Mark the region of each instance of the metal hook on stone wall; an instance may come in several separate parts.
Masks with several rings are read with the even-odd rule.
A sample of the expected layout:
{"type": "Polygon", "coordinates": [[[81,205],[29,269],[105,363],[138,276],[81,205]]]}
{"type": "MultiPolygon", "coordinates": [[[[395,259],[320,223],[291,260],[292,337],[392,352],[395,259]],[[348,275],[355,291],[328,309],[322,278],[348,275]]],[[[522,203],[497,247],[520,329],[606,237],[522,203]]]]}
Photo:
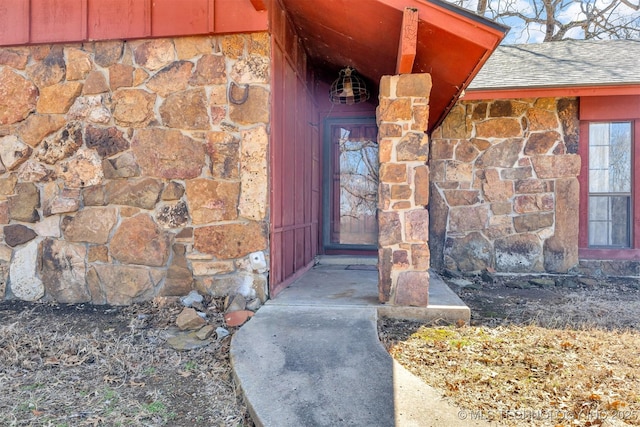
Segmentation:
{"type": "Polygon", "coordinates": [[[247,84],[241,86],[232,81],[229,86],[228,95],[229,100],[234,104],[239,105],[243,104],[247,101],[249,94],[249,85],[247,84]],[[243,95],[239,98],[235,98],[233,95],[233,90],[234,86],[243,90],[243,95]]]}

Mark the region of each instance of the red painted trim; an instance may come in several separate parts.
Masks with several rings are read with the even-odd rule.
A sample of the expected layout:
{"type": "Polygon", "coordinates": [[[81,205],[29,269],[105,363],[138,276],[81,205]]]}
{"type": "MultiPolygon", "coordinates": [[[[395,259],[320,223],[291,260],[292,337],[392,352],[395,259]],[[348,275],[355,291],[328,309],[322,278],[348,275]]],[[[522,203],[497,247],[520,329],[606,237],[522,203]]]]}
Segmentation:
{"type": "Polygon", "coordinates": [[[209,0],[208,3],[208,15],[207,20],[208,26],[207,24],[208,32],[210,33],[214,33],[215,29],[215,0],[209,0]]]}
{"type": "Polygon", "coordinates": [[[280,292],[289,286],[310,270],[315,264],[315,259],[299,270],[291,276],[285,280],[277,284],[270,288],[269,298],[272,299],[277,296],[280,292]]]}
{"type": "MultiPolygon", "coordinates": [[[[31,36],[30,33],[30,27],[29,23],[31,18],[31,7],[30,2],[21,2],[24,6],[24,14],[21,21],[20,21],[24,27],[20,29],[19,33],[23,36],[26,40],[19,42],[24,43],[29,41],[31,36]]],[[[21,0],[16,0],[19,1],[21,0]]]]}
{"type": "Polygon", "coordinates": [[[264,0],[250,0],[252,4],[256,11],[263,11],[267,10],[264,0]]]}
{"type": "Polygon", "coordinates": [[[590,86],[560,87],[538,88],[525,88],[491,89],[467,89],[461,99],[465,100],[509,99],[520,98],[559,97],[603,96],[640,95],[640,84],[634,84],[632,85],[590,86]]]}
{"type": "Polygon", "coordinates": [[[581,158],[581,166],[578,178],[580,188],[579,211],[579,248],[588,248],[588,177],[589,155],[589,124],[586,122],[580,122],[579,135],[579,148],[578,152],[581,158]]]}
{"type": "Polygon", "coordinates": [[[581,170],[578,178],[580,183],[579,220],[579,257],[583,259],[624,260],[640,260],[640,174],[637,169],[640,164],[640,110],[635,110],[636,117],[628,117],[629,113],[625,112],[624,108],[619,111],[624,117],[613,116],[610,110],[614,112],[631,100],[619,99],[624,97],[609,97],[600,99],[601,103],[588,103],[585,113],[591,120],[581,120],[580,125],[580,132],[579,153],[581,157],[581,170]],[[632,198],[632,249],[593,249],[588,247],[588,194],[589,136],[589,123],[600,121],[613,121],[616,120],[634,120],[633,125],[632,157],[633,161],[632,170],[633,193],[632,198]],[[603,116],[597,116],[598,111],[603,116]],[[616,105],[617,101],[621,105],[616,105]]]}
{"type": "Polygon", "coordinates": [[[318,147],[318,132],[312,125],[316,112],[308,82],[304,55],[294,49],[299,48],[291,23],[280,8],[278,2],[273,1],[269,9],[272,31],[271,43],[272,49],[272,117],[269,152],[270,227],[270,261],[271,271],[269,279],[270,298],[274,296],[313,266],[314,258],[318,251],[318,215],[313,215],[312,208],[319,209],[319,200],[312,201],[320,195],[313,187],[313,182],[319,182],[319,178],[313,181],[312,170],[319,174],[320,168],[314,168],[313,147],[318,147]],[[287,41],[284,36],[286,32],[291,33],[287,41]]]}
{"type": "Polygon", "coordinates": [[[640,249],[612,250],[579,248],[579,259],[598,260],[640,260],[640,249]]]}
{"type": "Polygon", "coordinates": [[[632,226],[633,240],[633,247],[640,250],[640,173],[639,169],[640,161],[640,115],[639,118],[634,122],[633,137],[633,142],[632,146],[634,163],[632,168],[633,180],[633,197],[634,205],[632,209],[633,222],[632,226]]]}
{"type": "Polygon", "coordinates": [[[31,16],[31,7],[30,2],[23,2],[24,8],[24,13],[23,18],[20,22],[25,26],[22,28],[18,31],[22,37],[27,39],[23,42],[28,42],[31,36],[30,33],[30,28],[29,23],[31,16]]]}
{"type": "Polygon", "coordinates": [[[612,96],[580,97],[580,120],[594,121],[631,120],[640,118],[640,95],[629,95],[625,96],[612,96]]]}
{"type": "Polygon", "coordinates": [[[325,255],[340,255],[363,256],[369,256],[374,257],[372,256],[378,257],[378,250],[349,250],[339,249],[341,250],[333,249],[325,249],[324,252],[325,255]]]}
{"type": "Polygon", "coordinates": [[[81,35],[83,40],[89,39],[88,38],[88,3],[87,5],[88,0],[81,0],[81,35]]]}
{"type": "Polygon", "coordinates": [[[418,11],[417,9],[406,7],[403,12],[403,16],[396,68],[396,74],[408,74],[412,72],[413,67],[416,55],[418,28],[418,11]]]}
{"type": "Polygon", "coordinates": [[[420,15],[429,21],[430,24],[444,29],[448,29],[458,37],[460,37],[484,48],[492,50],[499,44],[506,33],[496,28],[485,26],[481,28],[481,24],[477,21],[461,15],[432,3],[422,0],[376,0],[380,2],[401,11],[406,7],[413,7],[418,9],[420,15]]]}

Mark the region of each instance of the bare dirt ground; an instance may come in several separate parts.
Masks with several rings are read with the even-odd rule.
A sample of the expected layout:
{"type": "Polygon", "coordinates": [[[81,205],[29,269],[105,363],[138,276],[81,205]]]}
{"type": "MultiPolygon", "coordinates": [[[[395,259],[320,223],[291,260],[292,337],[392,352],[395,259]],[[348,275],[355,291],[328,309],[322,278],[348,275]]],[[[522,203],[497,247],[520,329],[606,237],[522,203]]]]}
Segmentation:
{"type": "MultiPolygon", "coordinates": [[[[183,308],[177,302],[164,305],[149,303],[127,307],[114,307],[83,305],[70,306],[45,304],[32,304],[8,301],[0,304],[0,426],[7,426],[233,426],[254,426],[233,381],[229,359],[230,336],[220,339],[213,335],[208,346],[192,351],[177,351],[167,346],[165,341],[167,330],[174,326],[176,317],[183,308]]],[[[205,300],[208,323],[216,327],[224,325],[219,301],[205,300]]]]}
{"type": "Polygon", "coordinates": [[[595,426],[604,425],[640,425],[640,283],[637,278],[583,279],[568,277],[495,277],[486,281],[479,276],[470,278],[446,278],[446,280],[472,310],[471,325],[450,325],[430,324],[383,319],[380,323],[380,337],[394,358],[429,384],[435,387],[462,409],[459,414],[460,420],[473,421],[480,419],[499,425],[595,426]]]}
{"type": "MultiPolygon", "coordinates": [[[[477,277],[445,279],[472,309],[472,325],[431,325],[382,319],[379,336],[396,359],[465,410],[459,414],[471,420],[480,418],[501,425],[546,425],[561,426],[640,425],[640,282],[636,279],[583,280],[561,279],[531,281],[529,277],[497,277],[492,282],[477,277]]],[[[206,348],[180,352],[166,346],[165,338],[182,308],[178,303],[162,305],[149,303],[127,307],[33,304],[8,301],[0,304],[0,426],[253,426],[232,377],[228,353],[231,335],[218,340],[214,334],[206,348]]],[[[222,327],[221,301],[209,300],[204,303],[210,325],[222,327]]]]}

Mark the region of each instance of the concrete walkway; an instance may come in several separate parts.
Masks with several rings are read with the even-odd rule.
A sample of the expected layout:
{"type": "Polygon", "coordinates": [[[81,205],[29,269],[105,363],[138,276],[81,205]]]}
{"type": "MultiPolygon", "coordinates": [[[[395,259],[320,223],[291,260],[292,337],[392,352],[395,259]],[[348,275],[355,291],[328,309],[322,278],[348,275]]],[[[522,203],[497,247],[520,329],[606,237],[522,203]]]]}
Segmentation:
{"type": "Polygon", "coordinates": [[[409,373],[392,359],[377,339],[377,315],[381,315],[421,317],[426,319],[441,318],[453,321],[460,319],[468,321],[469,311],[459,298],[437,277],[431,280],[430,305],[427,309],[395,310],[377,303],[377,271],[372,267],[345,264],[341,265],[318,265],[258,311],[255,316],[234,335],[231,345],[231,357],[235,375],[257,426],[280,427],[297,426],[462,426],[483,424],[460,419],[457,409],[442,399],[439,393],[409,373]]]}

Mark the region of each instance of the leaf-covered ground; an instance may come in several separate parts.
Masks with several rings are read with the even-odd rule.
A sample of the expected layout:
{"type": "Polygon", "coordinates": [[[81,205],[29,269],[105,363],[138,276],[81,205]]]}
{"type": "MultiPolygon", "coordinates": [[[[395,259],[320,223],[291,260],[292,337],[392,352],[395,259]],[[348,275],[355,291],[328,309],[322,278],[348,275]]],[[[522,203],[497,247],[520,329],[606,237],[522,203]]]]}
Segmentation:
{"type": "MultiPolygon", "coordinates": [[[[172,327],[182,307],[175,303],[164,305],[150,303],[128,307],[72,306],[2,302],[0,306],[0,426],[7,426],[232,426],[253,426],[233,381],[229,359],[230,335],[220,340],[213,336],[208,347],[180,353],[165,344],[166,330],[172,327]]],[[[223,321],[218,302],[208,301],[207,313],[209,325],[221,326],[223,321]]]]}
{"type": "Polygon", "coordinates": [[[595,283],[588,281],[579,285],[539,287],[530,285],[525,278],[498,279],[493,283],[476,282],[462,288],[454,287],[472,310],[472,324],[462,326],[430,325],[386,319],[381,320],[380,335],[393,357],[464,410],[465,416],[502,425],[572,426],[623,425],[640,425],[640,284],[634,279],[595,283]]]}

